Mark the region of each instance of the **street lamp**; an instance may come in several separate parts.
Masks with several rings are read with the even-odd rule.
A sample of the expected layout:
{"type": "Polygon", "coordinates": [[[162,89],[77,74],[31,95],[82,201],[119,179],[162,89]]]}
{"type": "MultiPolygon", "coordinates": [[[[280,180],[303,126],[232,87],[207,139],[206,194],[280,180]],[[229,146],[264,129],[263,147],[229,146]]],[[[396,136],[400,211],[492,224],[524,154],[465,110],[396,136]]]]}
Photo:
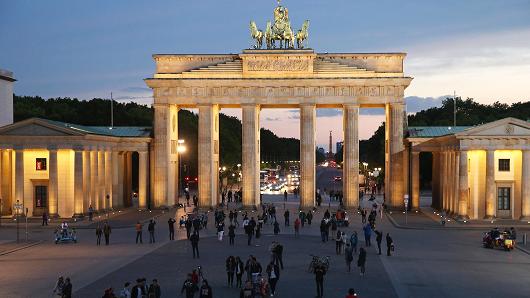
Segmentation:
{"type": "Polygon", "coordinates": [[[20,204],[19,200],[17,200],[13,207],[14,207],[16,218],[17,225],[16,226],[17,243],[19,243],[19,219],[21,212],[22,214],[23,209],[23,205],[21,204],[20,204]]]}
{"type": "Polygon", "coordinates": [[[186,146],[184,145],[185,141],[186,140],[180,139],[179,138],[178,143],[177,149],[178,155],[179,168],[178,171],[179,171],[178,175],[179,179],[178,188],[178,200],[180,201],[181,192],[182,184],[182,165],[181,159],[182,153],[185,153],[186,151],[186,146]]]}

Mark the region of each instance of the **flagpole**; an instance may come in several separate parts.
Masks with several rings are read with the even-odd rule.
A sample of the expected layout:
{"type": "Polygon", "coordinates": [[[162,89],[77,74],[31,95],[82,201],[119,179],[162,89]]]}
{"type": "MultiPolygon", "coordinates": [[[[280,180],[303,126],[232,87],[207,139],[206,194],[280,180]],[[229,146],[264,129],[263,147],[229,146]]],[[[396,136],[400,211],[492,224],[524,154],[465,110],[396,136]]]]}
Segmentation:
{"type": "Polygon", "coordinates": [[[457,106],[456,108],[457,102],[456,95],[456,91],[454,91],[454,98],[453,96],[454,104],[454,112],[453,110],[454,118],[454,127],[456,127],[456,120],[457,106]]]}
{"type": "Polygon", "coordinates": [[[113,95],[111,91],[111,130],[113,127],[114,118],[113,115],[113,95]]]}

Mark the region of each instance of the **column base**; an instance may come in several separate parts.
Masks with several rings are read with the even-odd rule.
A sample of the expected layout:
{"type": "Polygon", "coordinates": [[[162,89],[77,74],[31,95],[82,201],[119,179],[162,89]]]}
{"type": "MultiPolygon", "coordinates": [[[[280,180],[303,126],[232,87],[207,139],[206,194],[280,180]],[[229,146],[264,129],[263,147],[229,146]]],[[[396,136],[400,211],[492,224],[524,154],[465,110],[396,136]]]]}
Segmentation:
{"type": "Polygon", "coordinates": [[[469,216],[465,215],[458,215],[456,218],[457,221],[461,221],[462,222],[467,221],[465,222],[469,221],[469,216]]]}
{"type": "Polygon", "coordinates": [[[519,220],[522,221],[526,222],[530,222],[530,216],[521,216],[519,220]]]}
{"type": "Polygon", "coordinates": [[[86,216],[82,213],[77,213],[79,214],[75,214],[71,217],[74,218],[83,218],[86,216]]]}

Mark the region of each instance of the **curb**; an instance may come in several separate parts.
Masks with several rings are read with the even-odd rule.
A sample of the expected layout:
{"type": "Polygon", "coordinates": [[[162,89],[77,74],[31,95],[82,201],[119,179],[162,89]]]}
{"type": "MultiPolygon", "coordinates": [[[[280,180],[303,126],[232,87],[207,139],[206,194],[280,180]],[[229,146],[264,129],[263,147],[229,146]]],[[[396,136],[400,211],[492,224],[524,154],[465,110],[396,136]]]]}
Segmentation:
{"type": "Polygon", "coordinates": [[[4,256],[15,252],[21,250],[35,246],[40,244],[44,242],[43,240],[40,240],[33,243],[30,243],[21,247],[19,247],[6,251],[0,253],[0,256],[4,256]]]}

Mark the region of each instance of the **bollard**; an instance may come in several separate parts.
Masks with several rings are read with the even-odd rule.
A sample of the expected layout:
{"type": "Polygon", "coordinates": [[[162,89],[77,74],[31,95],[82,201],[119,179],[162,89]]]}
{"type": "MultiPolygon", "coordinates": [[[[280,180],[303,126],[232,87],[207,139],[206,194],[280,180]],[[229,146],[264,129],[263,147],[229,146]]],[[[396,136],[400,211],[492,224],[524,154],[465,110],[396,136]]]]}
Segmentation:
{"type": "Polygon", "coordinates": [[[523,245],[526,245],[527,243],[527,234],[525,234],[527,233],[523,234],[523,245]]]}

